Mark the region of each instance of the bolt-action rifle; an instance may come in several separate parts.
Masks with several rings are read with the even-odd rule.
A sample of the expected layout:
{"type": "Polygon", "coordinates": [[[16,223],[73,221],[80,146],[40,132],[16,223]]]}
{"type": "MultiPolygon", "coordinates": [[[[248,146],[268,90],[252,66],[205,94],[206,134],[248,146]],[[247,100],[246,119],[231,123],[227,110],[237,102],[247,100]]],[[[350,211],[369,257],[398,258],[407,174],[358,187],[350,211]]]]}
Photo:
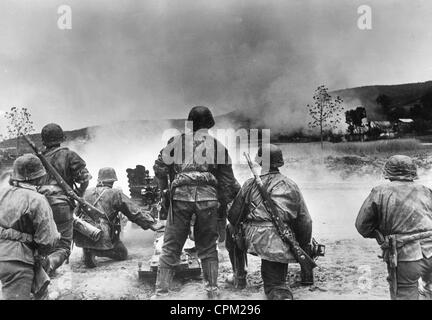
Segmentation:
{"type": "Polygon", "coordinates": [[[96,221],[101,217],[105,216],[105,213],[77,195],[75,191],[66,182],[62,177],[36,146],[28,137],[24,135],[23,137],[25,140],[33,150],[35,154],[41,161],[46,170],[53,176],[56,181],[58,185],[72,202],[76,201],[82,211],[96,221]]]}
{"type": "Polygon", "coordinates": [[[294,236],[293,232],[288,225],[283,222],[280,217],[276,207],[270,196],[265,188],[261,179],[258,173],[254,167],[250,158],[249,154],[243,153],[254,176],[254,178],[264,202],[267,209],[270,214],[272,221],[275,226],[278,233],[282,240],[288,245],[292,252],[295,258],[301,266],[303,270],[311,270],[317,266],[314,260],[302,249],[297,241],[294,236]]]}

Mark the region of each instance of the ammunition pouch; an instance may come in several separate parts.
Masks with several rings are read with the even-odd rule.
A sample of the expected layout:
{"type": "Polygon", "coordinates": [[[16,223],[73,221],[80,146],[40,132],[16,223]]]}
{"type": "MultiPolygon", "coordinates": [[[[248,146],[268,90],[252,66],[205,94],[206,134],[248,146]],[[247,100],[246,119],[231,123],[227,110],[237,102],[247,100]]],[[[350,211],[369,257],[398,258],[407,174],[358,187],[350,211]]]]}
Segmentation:
{"type": "Polygon", "coordinates": [[[208,185],[216,187],[217,185],[217,180],[213,174],[209,172],[189,171],[191,172],[183,172],[176,174],[172,183],[172,188],[178,187],[186,185],[191,186],[195,186],[208,185]]]}

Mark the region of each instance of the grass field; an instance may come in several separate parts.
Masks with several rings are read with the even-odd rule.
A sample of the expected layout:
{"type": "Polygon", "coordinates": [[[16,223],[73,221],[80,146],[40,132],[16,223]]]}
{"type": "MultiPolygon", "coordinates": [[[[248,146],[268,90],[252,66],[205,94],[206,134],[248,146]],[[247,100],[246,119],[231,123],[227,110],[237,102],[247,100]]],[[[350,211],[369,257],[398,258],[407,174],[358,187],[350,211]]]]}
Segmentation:
{"type": "Polygon", "coordinates": [[[432,146],[424,145],[419,141],[411,138],[409,139],[402,139],[384,140],[361,142],[348,142],[334,143],[324,142],[324,147],[322,150],[320,143],[316,142],[306,143],[287,143],[277,144],[284,150],[284,154],[289,158],[315,158],[333,156],[353,155],[362,156],[383,156],[385,157],[394,154],[405,154],[410,155],[420,153],[425,153],[432,150],[432,146]]]}

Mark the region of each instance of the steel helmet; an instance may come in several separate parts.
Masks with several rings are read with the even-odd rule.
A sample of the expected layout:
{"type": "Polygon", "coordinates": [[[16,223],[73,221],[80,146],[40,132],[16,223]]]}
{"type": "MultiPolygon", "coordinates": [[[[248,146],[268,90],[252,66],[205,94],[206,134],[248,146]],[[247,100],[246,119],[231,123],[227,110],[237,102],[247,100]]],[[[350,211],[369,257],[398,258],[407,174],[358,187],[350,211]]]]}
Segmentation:
{"type": "Polygon", "coordinates": [[[64,141],[64,133],[62,129],[59,125],[54,123],[51,123],[46,125],[42,128],[41,135],[43,143],[46,147],[48,147],[59,144],[64,141]]]}
{"type": "Polygon", "coordinates": [[[273,144],[266,144],[268,145],[261,146],[259,147],[255,160],[259,165],[262,165],[261,161],[262,163],[263,149],[265,152],[269,152],[270,165],[269,167],[273,168],[277,168],[283,166],[284,164],[283,155],[281,149],[277,146],[273,144]]]}
{"type": "Polygon", "coordinates": [[[104,167],[106,168],[101,168],[98,173],[98,182],[113,182],[118,181],[116,173],[114,169],[115,168],[108,167],[104,167]]]}
{"type": "Polygon", "coordinates": [[[42,177],[46,175],[46,171],[41,162],[39,158],[32,154],[24,154],[16,159],[13,164],[13,170],[12,174],[11,179],[17,181],[30,181],[42,177]]]}
{"type": "Polygon", "coordinates": [[[192,121],[193,123],[193,131],[197,131],[201,129],[209,129],[215,125],[215,122],[213,116],[211,112],[207,107],[203,106],[196,106],[191,109],[188,116],[188,121],[192,121]]]}

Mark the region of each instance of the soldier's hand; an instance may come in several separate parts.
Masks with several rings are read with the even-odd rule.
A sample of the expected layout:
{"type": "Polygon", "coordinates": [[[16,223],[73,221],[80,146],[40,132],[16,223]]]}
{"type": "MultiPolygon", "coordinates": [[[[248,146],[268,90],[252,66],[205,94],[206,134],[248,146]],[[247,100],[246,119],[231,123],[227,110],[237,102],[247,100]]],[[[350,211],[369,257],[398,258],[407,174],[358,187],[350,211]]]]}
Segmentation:
{"type": "Polygon", "coordinates": [[[159,222],[156,222],[148,228],[152,229],[150,230],[157,231],[162,231],[164,228],[165,227],[164,224],[163,224],[159,222]]]}

